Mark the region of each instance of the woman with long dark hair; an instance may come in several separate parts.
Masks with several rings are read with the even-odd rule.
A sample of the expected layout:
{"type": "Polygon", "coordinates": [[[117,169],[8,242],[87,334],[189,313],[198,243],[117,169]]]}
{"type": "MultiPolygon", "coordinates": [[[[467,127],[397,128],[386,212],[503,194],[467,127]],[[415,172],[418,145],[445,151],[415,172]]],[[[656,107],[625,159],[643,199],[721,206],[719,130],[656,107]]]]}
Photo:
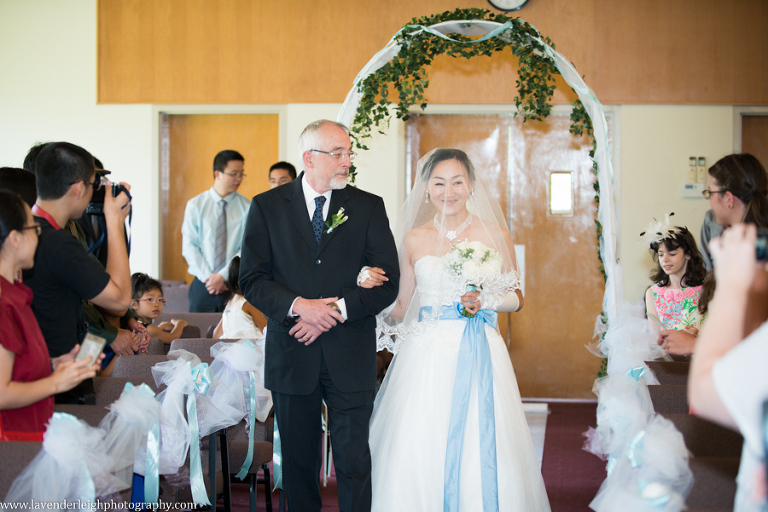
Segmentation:
{"type": "Polygon", "coordinates": [[[77,344],[70,353],[51,360],[43,335],[31,309],[32,293],[27,286],[15,280],[21,269],[32,268],[41,225],[35,222],[30,209],[20,196],[7,190],[0,190],[0,327],[0,416],[0,440],[41,441],[48,421],[53,413],[54,404],[53,395],[70,390],[84,380],[95,376],[103,356],[94,362],[90,356],[80,362],[73,362],[79,349],[77,344]]]}

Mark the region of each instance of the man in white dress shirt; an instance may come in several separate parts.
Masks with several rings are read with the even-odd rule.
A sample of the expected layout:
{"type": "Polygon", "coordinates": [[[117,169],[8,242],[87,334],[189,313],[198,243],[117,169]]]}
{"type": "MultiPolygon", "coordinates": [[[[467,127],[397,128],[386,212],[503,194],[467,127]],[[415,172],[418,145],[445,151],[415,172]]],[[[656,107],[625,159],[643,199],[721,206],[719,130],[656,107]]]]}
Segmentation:
{"type": "Polygon", "coordinates": [[[231,259],[240,251],[246,217],[251,200],[236,192],[245,177],[244,170],[244,157],[235,150],[223,150],[216,155],[213,166],[214,182],[211,188],[188,201],[182,226],[183,245],[182,253],[189,266],[189,271],[194,277],[189,290],[190,312],[220,312],[224,310],[227,286],[228,268],[231,259]]]}

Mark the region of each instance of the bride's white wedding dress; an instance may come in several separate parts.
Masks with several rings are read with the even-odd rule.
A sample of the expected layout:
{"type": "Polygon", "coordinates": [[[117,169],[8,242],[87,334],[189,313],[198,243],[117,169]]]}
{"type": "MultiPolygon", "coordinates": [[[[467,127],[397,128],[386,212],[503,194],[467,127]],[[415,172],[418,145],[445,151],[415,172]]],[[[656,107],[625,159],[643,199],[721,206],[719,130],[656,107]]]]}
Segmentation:
{"type": "MultiPolygon", "coordinates": [[[[458,354],[466,320],[437,320],[424,324],[427,328],[403,341],[389,369],[375,401],[369,440],[372,456],[373,512],[387,512],[408,510],[423,512],[442,511],[446,448],[458,354]]],[[[524,413],[514,372],[504,341],[495,329],[485,325],[492,361],[494,405],[495,413],[499,511],[550,511],[549,504],[524,413]]],[[[475,372],[470,399],[461,458],[460,495],[460,510],[468,512],[482,511],[481,463],[477,393],[477,377],[475,372]]],[[[417,261],[414,267],[418,294],[429,297],[431,290],[445,289],[445,280],[450,279],[440,259],[434,256],[426,256],[417,261]]]]}

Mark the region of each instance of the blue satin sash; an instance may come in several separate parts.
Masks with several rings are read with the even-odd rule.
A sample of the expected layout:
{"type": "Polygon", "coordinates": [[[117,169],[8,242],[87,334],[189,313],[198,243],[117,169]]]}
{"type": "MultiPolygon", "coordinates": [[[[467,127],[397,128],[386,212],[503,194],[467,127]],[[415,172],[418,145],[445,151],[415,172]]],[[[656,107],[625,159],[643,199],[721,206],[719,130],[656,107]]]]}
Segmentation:
{"type": "MultiPolygon", "coordinates": [[[[494,311],[482,309],[472,318],[461,315],[462,306],[456,302],[450,306],[443,306],[440,320],[461,320],[466,321],[459,350],[450,415],[445,465],[444,488],[444,512],[458,512],[460,500],[460,484],[461,462],[464,434],[474,373],[477,367],[478,389],[479,438],[483,511],[489,512],[499,511],[498,494],[495,419],[493,390],[493,376],[490,349],[485,332],[485,324],[495,328],[497,315],[494,311]]],[[[431,308],[425,307],[420,312],[420,318],[431,313],[431,308]]]]}

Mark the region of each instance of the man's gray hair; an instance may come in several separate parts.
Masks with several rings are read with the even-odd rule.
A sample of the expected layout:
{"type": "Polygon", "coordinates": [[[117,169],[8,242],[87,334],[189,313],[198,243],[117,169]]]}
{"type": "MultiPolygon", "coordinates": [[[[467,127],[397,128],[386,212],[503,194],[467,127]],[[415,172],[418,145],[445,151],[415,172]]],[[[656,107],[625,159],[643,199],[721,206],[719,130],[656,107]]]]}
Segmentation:
{"type": "Polygon", "coordinates": [[[335,125],[342,129],[347,133],[349,133],[348,128],[343,124],[333,121],[325,119],[321,119],[313,122],[306,126],[299,138],[298,143],[298,151],[299,161],[303,162],[303,156],[304,152],[315,149],[322,149],[321,147],[322,141],[320,135],[320,130],[324,125],[329,124],[335,125]]]}

